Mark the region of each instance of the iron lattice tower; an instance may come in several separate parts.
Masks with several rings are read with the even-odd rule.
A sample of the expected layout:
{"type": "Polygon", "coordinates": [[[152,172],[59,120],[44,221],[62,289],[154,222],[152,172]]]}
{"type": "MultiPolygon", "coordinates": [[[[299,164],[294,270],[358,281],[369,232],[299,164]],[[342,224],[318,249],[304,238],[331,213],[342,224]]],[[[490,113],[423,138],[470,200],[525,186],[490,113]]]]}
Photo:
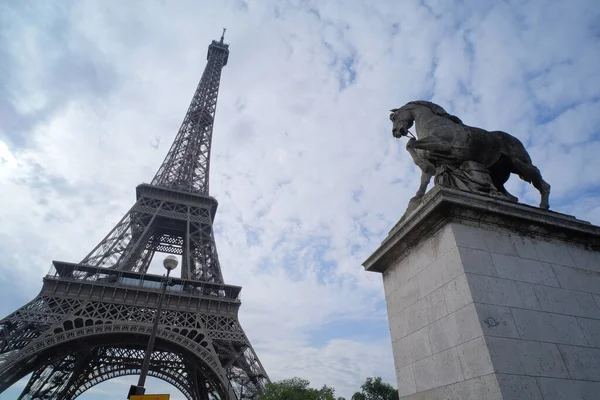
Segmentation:
{"type": "Polygon", "coordinates": [[[34,300],[0,321],[0,393],[25,376],[33,373],[19,399],[71,400],[99,383],[114,377],[139,374],[158,303],[163,277],[146,273],[156,252],[181,255],[181,277],[170,279],[148,374],[175,385],[189,399],[253,399],[269,380],[238,320],[241,287],[224,284],[212,230],[218,202],[209,195],[209,173],[212,132],[222,68],[227,64],[229,50],[222,37],[220,41],[212,41],[208,49],[207,64],[180,129],[164,161],[150,184],[141,184],[136,188],[136,203],[100,243],[79,264],[55,261],[49,273],[44,279],[41,292],[34,300]]]}

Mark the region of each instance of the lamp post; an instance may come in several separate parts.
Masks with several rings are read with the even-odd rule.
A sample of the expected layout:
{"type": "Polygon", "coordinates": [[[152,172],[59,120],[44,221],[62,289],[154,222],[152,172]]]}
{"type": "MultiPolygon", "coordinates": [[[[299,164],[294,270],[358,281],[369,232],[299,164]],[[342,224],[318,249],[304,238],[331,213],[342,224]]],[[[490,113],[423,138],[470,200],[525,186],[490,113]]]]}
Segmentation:
{"type": "Polygon", "coordinates": [[[140,375],[137,386],[132,384],[128,395],[128,399],[133,395],[142,395],[146,392],[144,387],[149,367],[150,358],[152,353],[156,337],[159,321],[163,306],[163,302],[168,284],[170,272],[178,266],[178,259],[174,256],[170,255],[164,258],[163,265],[167,271],[166,278],[159,297],[156,314],[154,318],[153,325],[142,366],[140,375]]]}

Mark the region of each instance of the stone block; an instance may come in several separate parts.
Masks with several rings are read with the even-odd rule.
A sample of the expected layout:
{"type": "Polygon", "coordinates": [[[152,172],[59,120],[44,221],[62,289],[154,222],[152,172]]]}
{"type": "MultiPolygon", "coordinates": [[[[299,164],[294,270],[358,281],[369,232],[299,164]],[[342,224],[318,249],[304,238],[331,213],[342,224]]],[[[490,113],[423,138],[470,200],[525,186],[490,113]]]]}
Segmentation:
{"type": "Polygon", "coordinates": [[[396,360],[396,369],[403,367],[408,364],[425,358],[432,354],[428,336],[427,328],[423,328],[406,336],[396,342],[395,351],[394,355],[396,360]]]}
{"type": "Polygon", "coordinates": [[[517,255],[522,258],[535,260],[539,260],[536,249],[535,244],[536,240],[531,238],[517,235],[512,235],[512,240],[515,246],[517,251],[517,255]]]}
{"type": "MultiPolygon", "coordinates": [[[[502,400],[547,400],[543,398],[537,385],[536,378],[525,376],[514,375],[496,374],[496,378],[502,395],[502,400]]],[[[480,399],[484,400],[485,398],[480,399]]]]}
{"type": "Polygon", "coordinates": [[[538,257],[540,261],[550,262],[549,263],[562,265],[567,266],[574,267],[575,265],[571,257],[567,246],[557,243],[538,240],[535,246],[538,257]]]}
{"type": "Polygon", "coordinates": [[[591,294],[565,289],[556,288],[544,286],[534,285],[534,291],[540,303],[541,309],[548,312],[562,314],[600,319],[600,310],[591,294]]]}
{"type": "Polygon", "coordinates": [[[396,370],[397,383],[398,393],[400,397],[412,394],[416,392],[416,388],[413,369],[413,364],[409,364],[396,370]]]}
{"type": "Polygon", "coordinates": [[[411,333],[426,326],[432,322],[448,314],[443,291],[439,289],[410,306],[400,314],[406,321],[407,333],[411,333]]]}
{"type": "Polygon", "coordinates": [[[489,251],[486,244],[486,241],[483,236],[489,232],[491,232],[484,229],[478,228],[463,224],[459,223],[450,223],[453,232],[456,245],[457,246],[480,250],[489,251]]]}
{"type": "Polygon", "coordinates": [[[441,288],[431,293],[423,299],[425,307],[425,313],[428,324],[433,322],[449,314],[446,305],[444,292],[441,288]]]}
{"type": "Polygon", "coordinates": [[[556,344],[538,342],[496,337],[485,337],[491,357],[496,372],[501,373],[521,375],[554,377],[563,378],[569,378],[568,374],[560,353],[556,344]]]}
{"type": "Polygon", "coordinates": [[[469,379],[494,372],[493,366],[484,337],[480,337],[457,346],[457,350],[463,373],[465,379],[469,379]]]}
{"type": "MultiPolygon", "coordinates": [[[[493,374],[480,377],[447,385],[417,393],[402,398],[402,400],[503,400],[496,378],[493,374]]],[[[538,400],[532,397],[533,400],[538,400]]]]}
{"type": "Polygon", "coordinates": [[[582,329],[584,337],[585,337],[588,345],[592,347],[600,348],[600,320],[590,319],[583,318],[577,317],[578,325],[582,329]]]}
{"type": "Polygon", "coordinates": [[[416,387],[417,391],[422,391],[450,384],[464,380],[456,347],[428,357],[414,363],[414,372],[416,387]]]}
{"type": "Polygon", "coordinates": [[[382,276],[384,291],[384,295],[387,301],[393,291],[395,291],[398,287],[394,281],[394,268],[388,268],[383,274],[382,272],[382,276]]]}
{"type": "Polygon", "coordinates": [[[473,301],[498,305],[505,306],[539,310],[540,306],[536,297],[530,284],[516,281],[486,276],[471,274],[467,274],[470,288],[473,297],[473,301]]]}
{"type": "Polygon", "coordinates": [[[407,275],[411,274],[410,273],[408,264],[405,258],[400,260],[396,260],[384,271],[383,276],[384,289],[387,295],[387,291],[392,292],[407,281],[411,277],[407,275]]]}
{"type": "Polygon", "coordinates": [[[534,260],[500,254],[491,254],[497,273],[498,277],[520,281],[558,287],[559,285],[558,281],[551,264],[534,260]]]}
{"type": "Polygon", "coordinates": [[[529,340],[586,346],[587,343],[575,317],[565,315],[521,309],[513,309],[512,312],[515,323],[522,339],[529,340]]]}
{"type": "Polygon", "coordinates": [[[415,276],[422,270],[433,263],[437,258],[431,245],[432,238],[429,239],[421,243],[409,252],[409,253],[403,262],[407,265],[406,272],[400,276],[405,280],[407,280],[415,276]]]}
{"type": "Polygon", "coordinates": [[[449,313],[453,312],[473,302],[473,300],[467,279],[466,274],[462,274],[444,286],[443,288],[447,309],[449,313]]]}
{"type": "Polygon", "coordinates": [[[400,339],[408,334],[407,322],[405,317],[401,314],[388,318],[392,343],[400,339]]]}
{"type": "Polygon", "coordinates": [[[439,258],[446,253],[452,249],[456,247],[456,243],[453,232],[450,225],[446,225],[438,230],[428,241],[433,253],[435,259],[439,258]]]}
{"type": "Polygon", "coordinates": [[[576,267],[591,271],[600,272],[600,252],[588,250],[581,247],[570,246],[568,250],[571,257],[576,267]]]}
{"type": "Polygon", "coordinates": [[[452,229],[454,234],[456,245],[490,252],[518,256],[517,249],[511,236],[503,232],[495,231],[483,228],[457,223],[452,223],[452,229]]]}
{"type": "Polygon", "coordinates": [[[425,301],[422,299],[405,309],[401,314],[406,321],[407,333],[411,333],[420,329],[424,327],[428,324],[427,316],[425,310],[425,301]]]}
{"type": "Polygon", "coordinates": [[[474,303],[478,314],[482,331],[484,335],[505,337],[512,338],[521,338],[514,322],[510,308],[506,307],[480,303],[474,303]]]}
{"type": "Polygon", "coordinates": [[[477,312],[473,303],[472,303],[432,323],[428,328],[428,332],[432,350],[434,354],[466,342],[482,335],[482,332],[477,312]]]}
{"type": "Polygon", "coordinates": [[[555,272],[561,287],[565,289],[569,289],[593,293],[600,294],[600,272],[595,272],[578,268],[574,268],[555,265],[554,268],[555,272]]]}
{"type": "Polygon", "coordinates": [[[484,242],[485,242],[487,250],[493,253],[503,254],[507,255],[518,256],[518,253],[514,241],[510,235],[504,232],[485,229],[485,230],[480,228],[484,242]]]}
{"type": "Polygon", "coordinates": [[[392,316],[396,315],[420,299],[421,297],[416,277],[413,277],[399,287],[386,298],[386,302],[388,310],[388,316],[392,316]]]}
{"type": "Polygon", "coordinates": [[[465,247],[458,247],[458,249],[464,271],[474,273],[491,276],[498,276],[490,254],[488,251],[473,249],[465,247]]]}
{"type": "Polygon", "coordinates": [[[563,345],[559,345],[559,348],[569,372],[571,378],[575,379],[595,381],[600,381],[600,349],[563,345]]]}
{"type": "Polygon", "coordinates": [[[548,378],[538,378],[537,380],[544,399],[545,400],[589,400],[598,399],[600,396],[600,382],[595,382],[575,380],[569,379],[571,380],[548,378]]]}
{"type": "Polygon", "coordinates": [[[441,287],[455,278],[462,273],[461,261],[459,256],[458,249],[454,247],[421,271],[417,276],[420,292],[422,296],[425,296],[441,287]]]}

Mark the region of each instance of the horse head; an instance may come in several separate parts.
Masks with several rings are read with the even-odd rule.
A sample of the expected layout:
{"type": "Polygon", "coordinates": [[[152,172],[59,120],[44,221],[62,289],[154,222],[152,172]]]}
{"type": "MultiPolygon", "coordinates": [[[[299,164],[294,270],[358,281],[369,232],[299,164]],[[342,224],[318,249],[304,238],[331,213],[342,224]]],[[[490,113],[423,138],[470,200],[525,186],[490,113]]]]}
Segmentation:
{"type": "Polygon", "coordinates": [[[414,122],[414,115],[411,109],[408,104],[402,107],[390,110],[391,112],[390,119],[393,123],[392,132],[394,137],[399,138],[408,135],[408,131],[412,126],[414,122]]]}

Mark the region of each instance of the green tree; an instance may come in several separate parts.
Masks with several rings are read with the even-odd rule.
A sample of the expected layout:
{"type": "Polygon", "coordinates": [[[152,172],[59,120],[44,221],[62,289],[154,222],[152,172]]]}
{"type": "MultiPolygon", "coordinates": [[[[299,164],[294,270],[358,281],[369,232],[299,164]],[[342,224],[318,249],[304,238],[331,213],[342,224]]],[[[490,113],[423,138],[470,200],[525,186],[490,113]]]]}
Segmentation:
{"type": "Polygon", "coordinates": [[[296,377],[283,380],[273,383],[268,383],[263,392],[259,397],[258,400],[336,400],[334,393],[334,389],[325,385],[320,389],[309,388],[309,381],[296,377]]]}
{"type": "Polygon", "coordinates": [[[382,381],[381,377],[376,377],[374,378],[368,377],[363,385],[361,385],[362,392],[355,392],[351,399],[354,400],[398,400],[399,398],[398,391],[389,384],[382,381]]]}

